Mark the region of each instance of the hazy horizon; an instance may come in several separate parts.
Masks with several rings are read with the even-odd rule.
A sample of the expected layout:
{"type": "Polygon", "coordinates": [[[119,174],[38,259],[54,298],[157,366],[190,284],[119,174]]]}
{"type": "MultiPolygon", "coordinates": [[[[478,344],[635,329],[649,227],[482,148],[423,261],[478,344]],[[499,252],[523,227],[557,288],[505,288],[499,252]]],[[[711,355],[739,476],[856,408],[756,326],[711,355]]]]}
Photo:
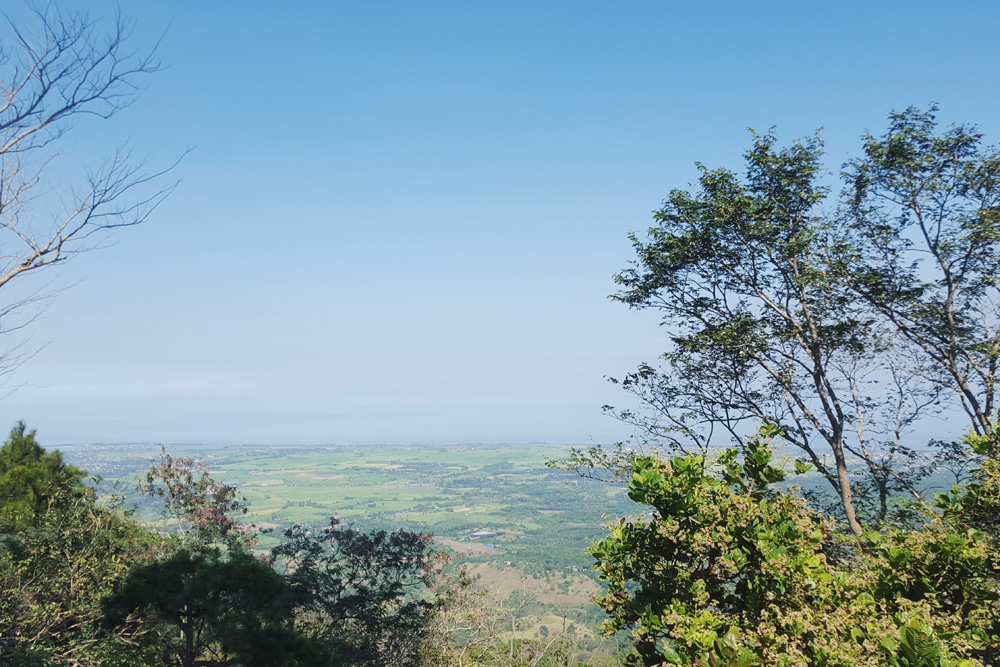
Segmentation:
{"type": "MultiPolygon", "coordinates": [[[[831,183],[841,163],[860,152],[863,131],[883,132],[889,110],[939,103],[941,122],[979,123],[990,144],[1000,141],[995,35],[1000,5],[978,1],[947,8],[932,2],[766,3],[307,3],[295,7],[254,1],[236,6],[183,0],[121,7],[139,51],[158,41],[163,70],[149,77],[134,104],[107,123],[83,118],[70,133],[61,160],[94,164],[123,140],[154,167],[166,166],[191,149],[171,174],[181,185],[144,225],[117,234],[110,244],[38,276],[23,289],[63,289],[29,330],[26,349],[39,350],[10,380],[24,386],[0,404],[7,428],[23,418],[44,444],[100,442],[550,442],[607,443],[628,438],[631,429],[601,414],[603,404],[628,405],[628,396],[605,380],[657,359],[669,336],[652,313],[631,311],[607,298],[633,254],[627,233],[646,229],[665,194],[697,179],[696,162],[739,169],[751,128],[775,128],[783,144],[822,129],[831,183]]],[[[113,18],[118,2],[61,2],[65,8],[86,7],[94,18],[113,18]]],[[[16,24],[27,12],[18,3],[6,9],[16,24]]]]}

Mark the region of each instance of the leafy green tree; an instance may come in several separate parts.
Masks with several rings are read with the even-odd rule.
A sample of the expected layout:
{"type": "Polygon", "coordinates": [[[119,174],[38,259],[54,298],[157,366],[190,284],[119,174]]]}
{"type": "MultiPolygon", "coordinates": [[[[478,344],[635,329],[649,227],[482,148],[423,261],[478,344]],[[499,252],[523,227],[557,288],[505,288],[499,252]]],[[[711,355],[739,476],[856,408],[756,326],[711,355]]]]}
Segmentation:
{"type": "Polygon", "coordinates": [[[106,624],[113,628],[121,626],[134,615],[144,620],[158,635],[155,644],[164,661],[184,667],[216,667],[239,665],[243,667],[298,666],[325,666],[334,664],[334,659],[320,646],[297,633],[293,628],[288,609],[284,602],[285,584],[281,577],[252,555],[237,550],[226,555],[197,553],[182,550],[167,558],[136,567],[106,601],[104,607],[106,624]]]}
{"type": "Polygon", "coordinates": [[[739,628],[761,618],[775,602],[796,610],[807,604],[816,583],[832,577],[820,547],[825,531],[801,501],[769,491],[768,484],[783,479],[782,471],[771,466],[769,452],[757,440],[748,443],[746,463],[738,464],[736,450],[727,450],[717,462],[721,469],[718,476],[706,473],[704,460],[696,456],[677,456],[668,461],[654,457],[637,457],[628,491],[632,500],[655,508],[652,521],[620,521],[610,526],[611,535],[591,547],[601,579],[609,583],[607,593],[598,600],[611,617],[604,627],[609,633],[638,625],[634,634],[638,655],[645,665],[667,661],[687,664],[719,653],[753,664],[752,640],[740,637],[739,628]]]}
{"type": "Polygon", "coordinates": [[[32,524],[51,509],[69,503],[83,495],[86,490],[81,481],[87,476],[85,472],[63,462],[61,453],[57,451],[47,452],[35,441],[35,430],[28,431],[22,420],[14,426],[8,439],[0,449],[0,531],[22,530],[32,524]]]}
{"type": "Polygon", "coordinates": [[[970,417],[972,430],[994,443],[995,389],[1000,351],[1000,224],[1000,164],[995,150],[981,148],[981,135],[964,125],[937,132],[933,110],[910,110],[890,115],[890,131],[880,139],[867,136],[864,157],[845,166],[843,203],[835,212],[828,211],[829,189],[822,182],[822,144],[817,136],[780,149],[773,134],[754,135],[744,174],[702,168],[697,191],[672,190],[644,239],[633,234],[637,260],[615,278],[622,289],[613,297],[632,307],[657,310],[670,330],[670,347],[663,356],[664,369],[645,364],[617,382],[637,396],[645,409],[610,412],[636,427],[651,443],[683,452],[705,452],[720,433],[737,443],[757,424],[773,425],[780,440],[798,449],[835,491],[850,530],[860,535],[864,519],[876,525],[889,520],[889,497],[903,491],[916,496],[921,473],[906,437],[922,416],[941,410],[942,400],[955,396],[970,417]],[[859,489],[865,494],[862,518],[854,496],[859,489]],[[852,455],[863,465],[852,469],[847,462],[852,455]]]}
{"type": "MultiPolygon", "coordinates": [[[[983,532],[992,541],[993,547],[1000,550],[1000,452],[992,446],[992,438],[972,433],[961,439],[961,443],[979,456],[979,467],[973,470],[965,483],[955,484],[948,493],[935,494],[936,507],[943,512],[945,520],[964,529],[972,528],[983,532]]],[[[994,426],[994,438],[1000,437],[1000,426],[994,426]]]]}
{"type": "Polygon", "coordinates": [[[416,665],[426,629],[439,602],[431,587],[448,559],[442,552],[434,550],[432,536],[403,530],[362,532],[331,518],[329,526],[319,529],[298,525],[285,530],[283,542],[271,550],[271,562],[286,578],[300,624],[324,639],[347,664],[368,665],[416,665]]]}
{"type": "Polygon", "coordinates": [[[128,571],[131,564],[149,557],[158,550],[159,538],[133,521],[114,500],[99,500],[91,488],[81,497],[69,490],[33,519],[32,524],[18,531],[0,535],[0,664],[17,664],[33,654],[41,664],[122,667],[146,664],[141,639],[145,629],[130,620],[112,633],[100,632],[101,600],[128,571]]]}
{"type": "Polygon", "coordinates": [[[983,135],[974,127],[961,124],[939,127],[936,120],[936,106],[924,111],[912,107],[889,115],[889,130],[881,137],[865,135],[864,156],[847,164],[843,173],[845,184],[843,219],[849,233],[839,268],[848,287],[920,355],[923,372],[956,395],[975,435],[986,439],[991,449],[1000,446],[996,430],[996,389],[1000,359],[1000,205],[1000,149],[983,146],[983,135]]]}
{"type": "Polygon", "coordinates": [[[713,434],[723,432],[738,442],[744,431],[760,423],[776,425],[783,441],[800,449],[837,492],[850,529],[860,534],[847,460],[847,440],[852,436],[852,397],[863,380],[861,361],[877,363],[885,348],[879,328],[853,305],[856,300],[824,270],[829,249],[839,246],[836,227],[820,219],[818,209],[829,191],[820,184],[822,145],[818,137],[778,150],[773,134],[757,135],[746,155],[746,174],[743,180],[729,170],[701,168],[700,192],[671,191],[645,241],[632,235],[638,261],[615,278],[623,289],[613,297],[633,307],[656,309],[670,328],[672,348],[662,356],[668,367],[662,371],[645,364],[620,382],[654,410],[652,414],[626,411],[617,415],[643,429],[653,438],[682,451],[707,451],[713,434]]]}
{"type": "Polygon", "coordinates": [[[849,542],[836,559],[827,558],[832,547],[829,521],[808,508],[800,496],[773,488],[785,475],[772,464],[769,444],[759,436],[746,441],[742,462],[735,450],[727,450],[712,462],[693,456],[636,458],[629,497],[652,508],[652,515],[611,523],[608,535],[589,550],[608,589],[598,601],[609,615],[605,631],[631,630],[637,651],[632,661],[645,665],[680,664],[739,667],[786,665],[866,665],[925,666],[994,664],[997,621],[996,555],[975,531],[959,534],[942,523],[919,531],[866,532],[862,541],[849,542]]]}

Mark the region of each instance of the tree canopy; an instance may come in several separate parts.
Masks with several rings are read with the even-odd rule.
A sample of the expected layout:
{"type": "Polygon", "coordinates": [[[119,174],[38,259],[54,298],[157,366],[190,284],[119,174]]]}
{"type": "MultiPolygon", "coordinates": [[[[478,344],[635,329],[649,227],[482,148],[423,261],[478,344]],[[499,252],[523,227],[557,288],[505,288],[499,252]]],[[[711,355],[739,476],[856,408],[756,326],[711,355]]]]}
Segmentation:
{"type": "Polygon", "coordinates": [[[47,452],[35,441],[35,430],[28,431],[23,421],[17,423],[4,444],[0,449],[0,531],[24,529],[51,508],[62,506],[81,496],[86,491],[81,481],[87,476],[85,472],[63,462],[61,453],[57,451],[47,452]]]}
{"type": "Polygon", "coordinates": [[[608,613],[605,631],[631,630],[637,652],[630,664],[656,665],[671,664],[739,667],[828,665],[832,666],[965,667],[995,663],[1000,629],[998,554],[984,534],[936,516],[928,516],[926,525],[916,530],[866,530],[861,538],[837,540],[831,521],[809,508],[798,493],[774,486],[786,477],[773,461],[770,443],[773,427],[744,442],[743,457],[733,448],[708,461],[696,455],[636,458],[629,497],[653,510],[647,517],[610,523],[608,535],[590,548],[598,572],[609,588],[597,601],[608,613]]]}
{"type": "Polygon", "coordinates": [[[282,543],[271,550],[270,559],[274,567],[287,578],[293,606],[308,622],[311,633],[324,639],[348,664],[369,665],[415,665],[431,618],[441,600],[429,593],[442,568],[448,561],[444,554],[433,549],[433,536],[404,530],[362,532],[333,518],[322,530],[298,525],[284,531],[282,543]]]}
{"type": "Polygon", "coordinates": [[[887,496],[900,489],[917,495],[907,434],[922,416],[939,411],[952,397],[967,411],[974,432],[992,439],[997,361],[1000,357],[1000,300],[995,279],[998,257],[997,204],[1000,192],[996,151],[981,146],[981,136],[965,125],[938,130],[934,110],[911,109],[890,115],[890,129],[882,138],[866,137],[865,156],[848,164],[842,174],[847,185],[840,206],[832,206],[822,167],[823,145],[818,135],[781,149],[774,134],[754,134],[744,174],[701,166],[697,191],[672,190],[645,237],[632,235],[637,260],[615,277],[622,289],[613,297],[635,308],[657,310],[668,328],[671,346],[662,356],[663,368],[645,363],[619,382],[641,399],[647,410],[612,412],[639,427],[648,439],[685,452],[706,452],[720,432],[737,444],[760,424],[774,425],[778,439],[795,448],[824,476],[838,496],[848,527],[861,533],[849,456],[861,461],[879,501],[873,521],[885,521],[887,496]]]}
{"type": "Polygon", "coordinates": [[[881,138],[866,134],[863,157],[845,164],[843,210],[846,238],[837,268],[851,293],[921,355],[920,367],[931,383],[955,393],[974,433],[997,448],[995,395],[1000,345],[1000,150],[982,145],[983,136],[975,127],[962,124],[938,127],[935,106],[925,112],[913,108],[889,114],[889,128],[881,138]]]}
{"type": "Polygon", "coordinates": [[[159,631],[158,646],[165,661],[177,659],[183,667],[223,667],[228,665],[325,667],[334,664],[334,659],[319,646],[293,630],[290,611],[282,595],[286,586],[282,578],[253,555],[237,551],[224,556],[220,554],[206,555],[181,550],[168,558],[137,566],[105,602],[105,619],[109,626],[116,627],[135,614],[159,631]]]}

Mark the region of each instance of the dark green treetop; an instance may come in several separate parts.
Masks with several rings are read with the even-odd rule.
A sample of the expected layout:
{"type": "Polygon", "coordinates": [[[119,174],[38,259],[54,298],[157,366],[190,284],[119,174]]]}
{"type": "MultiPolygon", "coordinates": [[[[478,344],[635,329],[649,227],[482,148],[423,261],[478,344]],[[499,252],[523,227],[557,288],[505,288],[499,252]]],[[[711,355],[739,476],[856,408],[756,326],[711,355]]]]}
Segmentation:
{"type": "Polygon", "coordinates": [[[286,585],[282,577],[254,556],[242,551],[208,554],[180,550],[168,558],[136,566],[105,602],[105,624],[112,629],[135,617],[142,618],[156,636],[163,661],[185,667],[223,667],[233,665],[245,667],[332,667],[337,661],[319,645],[303,636],[294,629],[290,610],[285,602],[286,585]]]}
{"type": "Polygon", "coordinates": [[[348,665],[415,665],[432,616],[443,601],[433,585],[450,558],[434,548],[432,535],[403,530],[362,532],[331,517],[329,525],[320,529],[297,525],[284,531],[284,541],[271,550],[270,559],[276,570],[284,575],[289,587],[289,598],[298,615],[309,620],[310,631],[329,645],[348,665]]]}
{"type": "Polygon", "coordinates": [[[35,441],[35,430],[28,431],[22,420],[14,426],[8,439],[0,450],[0,530],[20,530],[32,524],[36,518],[52,507],[83,495],[87,488],[81,483],[88,473],[64,462],[59,451],[48,452],[35,441]]]}

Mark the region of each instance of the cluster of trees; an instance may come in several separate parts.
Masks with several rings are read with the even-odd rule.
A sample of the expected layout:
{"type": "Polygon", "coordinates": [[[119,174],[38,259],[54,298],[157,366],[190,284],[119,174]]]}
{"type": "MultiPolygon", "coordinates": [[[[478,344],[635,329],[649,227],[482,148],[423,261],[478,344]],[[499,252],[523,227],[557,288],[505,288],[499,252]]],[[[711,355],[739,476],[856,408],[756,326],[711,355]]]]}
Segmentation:
{"type": "Polygon", "coordinates": [[[622,288],[615,298],[633,307],[659,310],[671,334],[661,365],[645,364],[618,382],[639,399],[640,409],[608,411],[638,428],[637,446],[575,452],[567,465],[592,476],[608,473],[628,482],[630,498],[652,510],[645,517],[611,523],[609,535],[589,549],[608,591],[598,601],[608,614],[607,632],[630,630],[637,648],[630,662],[648,665],[882,665],[920,667],[991,665],[1000,662],[1000,443],[995,392],[1000,361],[1000,151],[982,145],[982,135],[969,125],[937,126],[935,108],[892,113],[884,136],[865,135],[864,156],[843,166],[840,201],[829,209],[819,136],[779,149],[773,134],[757,135],[746,155],[746,176],[702,167],[698,191],[672,191],[645,238],[632,235],[638,259],[616,278],[622,288]],[[774,458],[775,450],[800,456],[783,464],[801,474],[814,471],[826,481],[835,502],[780,485],[786,474],[774,458]],[[915,451],[916,430],[931,415],[961,438],[939,444],[937,457],[915,451]],[[968,478],[945,493],[930,493],[921,483],[935,466],[969,465],[968,478]],[[668,454],[635,455],[647,443],[668,454]],[[714,443],[721,435],[737,446],[723,451],[714,443]]]}
{"type": "Polygon", "coordinates": [[[6,665],[329,665],[415,665],[426,639],[432,615],[448,598],[450,588],[434,586],[448,558],[432,548],[430,536],[406,531],[361,533],[332,520],[325,528],[290,527],[279,545],[268,551],[255,551],[255,530],[235,520],[245,508],[232,487],[214,481],[198,462],[163,455],[147,474],[143,492],[162,498],[168,530],[157,531],[134,521],[115,499],[98,499],[92,487],[82,485],[86,473],[64,463],[57,452],[46,453],[23,423],[16,426],[0,452],[0,660],[6,665]]]}
{"type": "Polygon", "coordinates": [[[138,490],[162,501],[163,520],[156,528],[136,521],[118,498],[99,498],[82,471],[63,462],[58,452],[46,452],[21,422],[0,449],[0,664],[18,667],[120,666],[179,667],[360,665],[373,666],[492,665],[496,667],[548,667],[580,663],[587,653],[571,622],[535,637],[533,599],[527,592],[507,597],[482,589],[460,568],[446,569],[452,558],[434,547],[430,535],[402,530],[360,531],[333,518],[324,526],[294,526],[284,531],[277,546],[259,549],[256,528],[238,521],[247,508],[233,487],[214,481],[204,466],[190,458],[174,458],[165,452],[148,471],[138,490]]]}

